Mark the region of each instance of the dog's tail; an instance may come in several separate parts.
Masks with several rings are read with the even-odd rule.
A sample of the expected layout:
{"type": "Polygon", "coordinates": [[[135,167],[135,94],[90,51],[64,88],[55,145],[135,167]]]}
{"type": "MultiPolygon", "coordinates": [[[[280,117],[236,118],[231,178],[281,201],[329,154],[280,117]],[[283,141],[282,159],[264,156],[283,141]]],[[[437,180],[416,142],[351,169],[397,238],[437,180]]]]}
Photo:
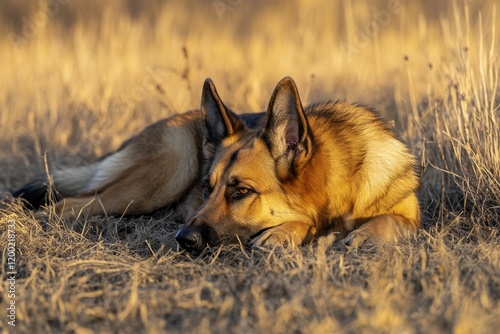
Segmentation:
{"type": "Polygon", "coordinates": [[[49,199],[49,193],[56,193],[50,187],[48,179],[46,176],[41,175],[24,185],[19,189],[12,192],[12,195],[17,198],[20,198],[24,199],[26,204],[32,209],[37,210],[41,206],[47,203],[49,199]]]}
{"type": "Polygon", "coordinates": [[[122,174],[126,169],[130,167],[131,162],[128,158],[130,155],[127,148],[110,155],[93,164],[87,166],[59,168],[51,172],[50,177],[46,175],[42,175],[34,179],[11,194],[15,197],[24,199],[31,208],[37,210],[42,206],[47,204],[51,201],[59,201],[61,198],[81,196],[96,193],[104,188],[122,174]]]}
{"type": "Polygon", "coordinates": [[[53,171],[50,177],[46,175],[41,175],[27,183],[17,190],[11,193],[14,197],[24,199],[26,203],[32,209],[37,210],[42,206],[47,204],[51,201],[58,201],[63,197],[67,197],[79,195],[86,193],[87,187],[97,168],[97,164],[88,166],[72,168],[63,168],[53,171]]]}

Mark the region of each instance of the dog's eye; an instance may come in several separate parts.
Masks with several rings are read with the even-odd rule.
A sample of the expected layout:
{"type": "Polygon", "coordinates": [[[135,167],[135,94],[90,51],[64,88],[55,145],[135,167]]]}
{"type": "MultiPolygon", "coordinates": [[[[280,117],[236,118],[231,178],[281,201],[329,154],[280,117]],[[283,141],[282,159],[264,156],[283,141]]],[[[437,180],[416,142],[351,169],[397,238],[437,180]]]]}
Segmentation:
{"type": "Polygon", "coordinates": [[[248,194],[249,191],[251,191],[247,188],[239,188],[238,191],[239,194],[244,195],[248,194]]]}
{"type": "Polygon", "coordinates": [[[253,192],[251,189],[243,187],[240,187],[236,188],[235,192],[233,195],[233,199],[240,199],[247,196],[253,192]]]}

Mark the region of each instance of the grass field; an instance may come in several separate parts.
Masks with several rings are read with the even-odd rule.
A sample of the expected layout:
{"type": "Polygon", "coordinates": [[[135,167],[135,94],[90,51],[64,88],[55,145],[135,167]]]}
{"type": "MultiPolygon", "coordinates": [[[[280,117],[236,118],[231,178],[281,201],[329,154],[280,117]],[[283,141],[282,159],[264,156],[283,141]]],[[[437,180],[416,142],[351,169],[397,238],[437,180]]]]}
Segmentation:
{"type": "Polygon", "coordinates": [[[46,2],[5,0],[0,3],[0,218],[0,246],[3,251],[0,293],[1,333],[162,333],[495,333],[500,326],[500,57],[500,8],[496,0],[458,1],[311,0],[117,1],[50,0],[46,2]],[[295,79],[304,103],[328,99],[347,99],[374,106],[390,121],[419,158],[422,178],[420,193],[424,228],[415,238],[395,246],[350,250],[326,238],[292,251],[250,251],[238,246],[220,248],[202,258],[192,258],[177,249],[173,236],[179,225],[175,212],[166,211],[154,217],[123,217],[89,218],[75,222],[62,222],[52,213],[40,220],[10,197],[8,192],[54,165],[81,165],[117,148],[122,141],[151,122],[199,106],[203,79],[212,77],[224,101],[236,111],[264,111],[275,84],[287,74],[295,79]],[[13,258],[8,236],[15,244],[15,266],[8,267],[13,258]],[[15,328],[7,323],[12,320],[15,312],[15,328]]]}

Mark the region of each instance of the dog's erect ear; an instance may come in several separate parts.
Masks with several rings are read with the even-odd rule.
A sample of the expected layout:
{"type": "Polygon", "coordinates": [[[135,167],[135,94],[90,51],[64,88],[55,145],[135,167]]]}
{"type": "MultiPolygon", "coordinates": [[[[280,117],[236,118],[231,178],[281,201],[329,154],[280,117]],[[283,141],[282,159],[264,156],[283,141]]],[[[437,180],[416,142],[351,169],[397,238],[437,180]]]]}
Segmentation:
{"type": "Polygon", "coordinates": [[[303,109],[295,82],[291,78],[286,77],[277,84],[272,96],[268,107],[266,124],[263,135],[264,140],[268,143],[272,155],[276,163],[276,169],[278,177],[283,181],[296,173],[299,167],[308,160],[311,154],[311,141],[307,119],[304,113],[303,109]]]}
{"type": "Polygon", "coordinates": [[[206,79],[203,87],[201,105],[201,117],[203,126],[204,138],[204,146],[208,153],[212,152],[221,143],[223,139],[235,133],[244,127],[242,123],[238,120],[237,116],[233,113],[224,105],[217,92],[214,84],[210,79],[206,79]]]}

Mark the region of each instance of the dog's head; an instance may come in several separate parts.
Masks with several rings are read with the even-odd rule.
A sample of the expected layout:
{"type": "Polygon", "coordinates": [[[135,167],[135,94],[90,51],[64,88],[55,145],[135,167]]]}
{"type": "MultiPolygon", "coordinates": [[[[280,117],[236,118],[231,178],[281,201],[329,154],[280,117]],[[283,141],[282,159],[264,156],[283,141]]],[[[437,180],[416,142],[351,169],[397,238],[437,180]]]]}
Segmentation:
{"type": "Polygon", "coordinates": [[[300,181],[300,169],[310,160],[312,149],[310,130],[295,84],[291,78],[285,78],[278,83],[271,98],[267,112],[265,126],[261,129],[250,129],[232,112],[223,104],[212,81],[208,78],[204,83],[201,106],[201,115],[204,134],[203,151],[206,161],[203,172],[203,186],[205,201],[199,210],[176,235],[176,239],[183,248],[194,254],[198,254],[208,246],[213,246],[223,243],[247,242],[264,230],[281,224],[287,221],[301,220],[306,219],[302,210],[292,204],[297,202],[289,186],[300,181]]]}

